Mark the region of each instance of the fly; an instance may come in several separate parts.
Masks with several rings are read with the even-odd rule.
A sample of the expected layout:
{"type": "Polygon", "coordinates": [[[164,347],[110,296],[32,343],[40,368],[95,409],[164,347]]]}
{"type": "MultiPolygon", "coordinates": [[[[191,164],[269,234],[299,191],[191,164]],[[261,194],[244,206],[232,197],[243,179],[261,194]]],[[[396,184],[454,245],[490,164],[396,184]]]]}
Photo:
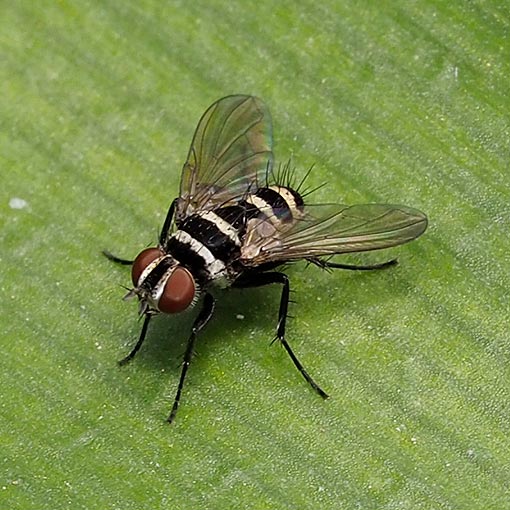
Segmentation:
{"type": "Polygon", "coordinates": [[[201,306],[188,339],[174,402],[167,421],[171,423],[175,418],[197,337],[213,315],[215,300],[211,291],[220,288],[246,288],[278,284],[282,286],[275,340],[280,342],[303,377],[321,397],[328,398],[326,392],[313,380],[292,350],[285,337],[290,285],[287,275],[276,269],[283,264],[304,260],[321,268],[359,270],[382,269],[395,264],[396,260],[374,265],[354,265],[331,262],[332,255],[381,249],[406,243],[420,236],[427,228],[427,218],[422,212],[406,206],[374,204],[348,206],[342,205],[305,205],[301,184],[293,188],[288,177],[282,181],[268,182],[273,174],[272,125],[269,110],[259,98],[245,95],[232,95],[220,99],[208,108],[198,123],[182,173],[179,195],[171,204],[162,228],[157,246],[145,249],[132,261],[119,258],[106,251],[104,255],[114,262],[132,266],[131,274],[133,286],[125,298],[137,297],[144,320],[139,339],[129,354],[119,362],[123,366],[134,357],[144,342],[151,317],[160,313],[175,314],[191,308],[200,300],[201,306]]]}

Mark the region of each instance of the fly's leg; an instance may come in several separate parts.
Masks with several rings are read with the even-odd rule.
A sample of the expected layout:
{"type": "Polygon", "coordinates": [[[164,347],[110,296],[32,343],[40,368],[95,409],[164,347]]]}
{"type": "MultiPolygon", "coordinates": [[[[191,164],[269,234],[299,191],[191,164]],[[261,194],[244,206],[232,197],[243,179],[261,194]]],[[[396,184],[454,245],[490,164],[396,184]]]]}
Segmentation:
{"type": "Polygon", "coordinates": [[[108,251],[103,249],[102,253],[106,258],[115,263],[123,265],[132,265],[134,261],[117,257],[108,251]]]}
{"type": "Polygon", "coordinates": [[[277,272],[269,272],[251,275],[240,279],[232,285],[239,288],[258,287],[277,283],[283,285],[280,302],[278,323],[276,337],[281,343],[289,355],[295,366],[310,385],[321,397],[325,399],[329,397],[327,393],[313,380],[292,350],[285,338],[285,332],[290,292],[290,285],[287,275],[277,272]]]}
{"type": "Polygon", "coordinates": [[[121,367],[131,361],[140,349],[146,337],[148,327],[150,320],[152,316],[150,314],[146,314],[145,317],[142,328],[139,338],[137,342],[129,354],[118,362],[121,367]]]}
{"type": "MultiPolygon", "coordinates": [[[[133,359],[136,354],[139,350],[145,339],[149,323],[151,318],[151,314],[145,314],[144,322],[143,323],[141,332],[138,340],[134,347],[129,354],[118,362],[121,366],[126,364],[133,359]]],[[[133,260],[123,259],[116,256],[104,249],[102,252],[104,256],[113,262],[122,265],[132,265],[134,261],[133,260]]]]}
{"type": "Polygon", "coordinates": [[[322,260],[317,258],[310,258],[306,260],[323,269],[336,269],[359,270],[369,270],[386,269],[390,267],[394,266],[398,264],[398,259],[393,259],[386,262],[370,265],[355,265],[336,263],[331,262],[322,260]]]}
{"type": "Polygon", "coordinates": [[[172,423],[176,415],[179,404],[184,383],[187,373],[193,354],[194,346],[198,333],[202,330],[212,317],[214,311],[215,303],[214,298],[209,294],[205,294],[203,304],[200,312],[193,325],[191,334],[188,340],[182,366],[180,378],[172,409],[167,419],[168,423],[172,423]]]}
{"type": "Polygon", "coordinates": [[[159,246],[164,247],[166,243],[168,237],[168,233],[173,219],[174,213],[178,198],[175,198],[172,202],[167,213],[160,235],[159,240],[159,246]]]}
{"type": "MultiPolygon", "coordinates": [[[[168,233],[173,219],[175,208],[178,200],[176,197],[172,202],[167,213],[160,235],[159,240],[159,245],[163,248],[168,237],[168,233]]],[[[134,260],[125,259],[118,257],[107,250],[103,250],[102,253],[105,257],[111,261],[121,265],[133,265],[134,260]]]]}

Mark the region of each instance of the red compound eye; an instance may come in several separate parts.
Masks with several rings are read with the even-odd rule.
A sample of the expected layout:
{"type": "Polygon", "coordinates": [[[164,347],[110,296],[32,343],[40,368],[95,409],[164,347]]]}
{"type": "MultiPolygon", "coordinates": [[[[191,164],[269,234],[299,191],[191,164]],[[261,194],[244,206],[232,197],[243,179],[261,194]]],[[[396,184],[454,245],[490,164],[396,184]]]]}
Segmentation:
{"type": "Polygon", "coordinates": [[[178,313],[184,311],[192,303],[195,296],[195,282],[193,277],[189,271],[183,267],[177,266],[168,279],[158,303],[158,309],[165,313],[178,313]]]}
{"type": "Polygon", "coordinates": [[[134,262],[132,268],[132,281],[134,286],[137,287],[141,275],[148,265],[157,259],[164,255],[160,249],[152,247],[153,248],[148,248],[139,253],[134,262]]]}

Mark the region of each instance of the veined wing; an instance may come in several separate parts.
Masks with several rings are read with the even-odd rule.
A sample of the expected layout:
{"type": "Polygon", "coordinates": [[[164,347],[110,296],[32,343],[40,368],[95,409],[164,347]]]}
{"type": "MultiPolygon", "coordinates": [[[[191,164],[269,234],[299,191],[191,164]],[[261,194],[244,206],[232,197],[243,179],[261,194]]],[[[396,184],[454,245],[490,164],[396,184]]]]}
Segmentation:
{"type": "Polygon", "coordinates": [[[243,248],[241,255],[242,263],[248,266],[255,266],[269,262],[281,262],[353,252],[368,251],[392,247],[411,241],[423,233],[427,226],[427,217],[422,212],[409,207],[397,205],[367,204],[354,206],[334,205],[307,205],[306,214],[291,226],[284,227],[280,230],[268,228],[268,219],[252,224],[251,229],[248,233],[249,240],[243,248]]]}
{"type": "Polygon", "coordinates": [[[244,95],[233,95],[222,98],[210,106],[200,120],[195,132],[186,162],[183,168],[180,189],[180,198],[177,208],[177,220],[199,209],[209,209],[232,200],[238,199],[252,188],[258,186],[266,172],[271,170],[273,161],[272,148],[272,125],[270,113],[264,103],[256,97],[244,95]]]}

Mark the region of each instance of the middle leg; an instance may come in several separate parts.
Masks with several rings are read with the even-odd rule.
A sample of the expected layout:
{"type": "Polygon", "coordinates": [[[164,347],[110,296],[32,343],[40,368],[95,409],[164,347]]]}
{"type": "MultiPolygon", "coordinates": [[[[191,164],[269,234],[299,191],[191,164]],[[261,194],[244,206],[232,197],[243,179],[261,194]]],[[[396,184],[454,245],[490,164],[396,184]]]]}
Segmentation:
{"type": "Polygon", "coordinates": [[[310,385],[321,397],[325,399],[329,397],[327,393],[313,380],[293,351],[285,338],[286,323],[290,293],[290,285],[287,275],[277,272],[269,272],[265,273],[259,273],[247,276],[236,281],[233,286],[239,288],[259,287],[276,283],[283,285],[280,301],[279,313],[276,337],[282,344],[296,367],[305,379],[310,385]]]}

